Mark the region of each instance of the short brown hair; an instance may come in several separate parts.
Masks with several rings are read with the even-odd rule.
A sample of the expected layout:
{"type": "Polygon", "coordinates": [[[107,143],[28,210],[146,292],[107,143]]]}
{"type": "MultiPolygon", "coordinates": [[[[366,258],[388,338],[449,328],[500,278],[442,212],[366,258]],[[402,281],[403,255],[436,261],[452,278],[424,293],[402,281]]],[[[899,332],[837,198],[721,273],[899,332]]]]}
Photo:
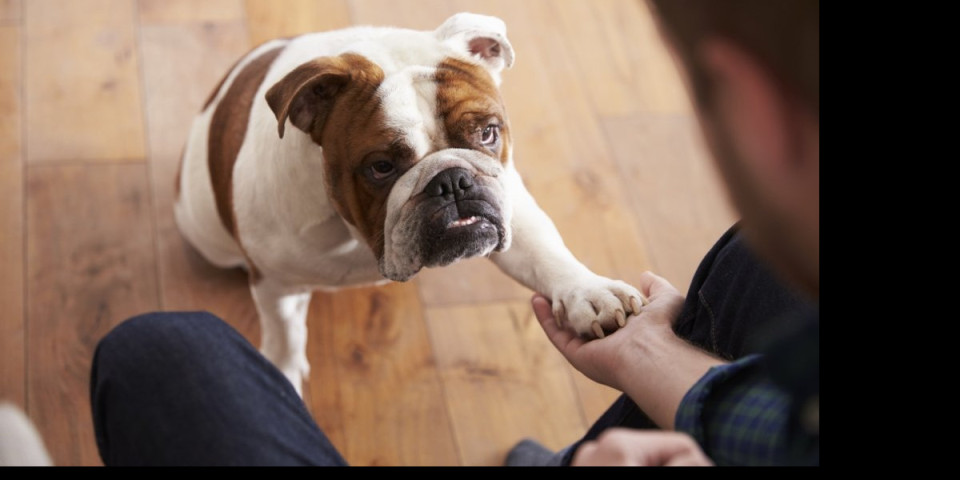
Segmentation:
{"type": "Polygon", "coordinates": [[[708,102],[708,80],[697,58],[697,49],[704,39],[719,37],[732,42],[754,56],[775,78],[785,92],[795,97],[819,116],[819,0],[650,0],[663,29],[687,68],[697,102],[708,102]]]}

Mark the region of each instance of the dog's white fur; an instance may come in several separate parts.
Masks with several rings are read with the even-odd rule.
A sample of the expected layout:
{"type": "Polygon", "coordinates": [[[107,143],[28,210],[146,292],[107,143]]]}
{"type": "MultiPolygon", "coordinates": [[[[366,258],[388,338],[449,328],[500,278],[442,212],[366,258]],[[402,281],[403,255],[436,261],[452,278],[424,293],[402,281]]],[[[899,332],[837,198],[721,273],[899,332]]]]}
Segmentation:
{"type": "Polygon", "coordinates": [[[408,248],[404,206],[438,171],[458,165],[488,180],[501,191],[502,209],[508,228],[503,252],[483,251],[507,274],[528,287],[554,299],[555,313],[566,316],[578,332],[589,334],[596,320],[609,329],[616,327],[617,310],[631,312],[631,297],[638,301],[643,297],[627,284],[596,275],[578,261],[565,246],[557,229],[524,187],[511,159],[504,165],[494,159],[470,150],[449,149],[435,109],[436,85],[430,79],[437,64],[449,56],[482,64],[499,87],[501,70],[513,64],[514,54],[501,19],[471,14],[457,14],[433,32],[380,27],[359,27],[268,42],[247,55],[227,78],[218,95],[195,120],[186,147],[178,201],[175,207],[176,220],[184,236],[211,262],[225,268],[245,265],[244,252],[264,277],[250,287],[262,322],[262,352],[283,371],[298,390],[309,369],[305,353],[307,308],[312,290],[386,281],[382,273],[397,279],[407,279],[424,265],[408,248]],[[284,139],[277,135],[277,119],[264,99],[266,92],[296,67],[317,57],[338,55],[350,51],[364,56],[382,68],[386,77],[378,92],[390,125],[403,132],[420,161],[393,184],[388,203],[382,266],[358,231],[340,217],[326,192],[321,150],[309,135],[287,123],[284,139]],[[234,207],[242,249],[220,220],[212,188],[207,156],[207,142],[212,115],[236,75],[250,60],[277,46],[284,46],[257,91],[246,134],[233,171],[234,207]],[[500,54],[487,59],[471,54],[467,42],[479,36],[499,41],[500,54]]]}

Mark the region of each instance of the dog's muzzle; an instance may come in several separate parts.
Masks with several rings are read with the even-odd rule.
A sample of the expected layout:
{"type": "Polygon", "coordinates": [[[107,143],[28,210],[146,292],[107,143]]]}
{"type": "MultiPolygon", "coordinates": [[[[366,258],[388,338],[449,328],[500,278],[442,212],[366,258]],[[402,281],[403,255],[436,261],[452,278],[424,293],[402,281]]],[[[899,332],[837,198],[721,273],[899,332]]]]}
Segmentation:
{"type": "Polygon", "coordinates": [[[475,180],[473,173],[463,168],[455,167],[440,171],[424,188],[421,208],[425,215],[421,226],[420,245],[421,257],[425,267],[444,266],[464,258],[488,254],[503,247],[505,236],[503,216],[498,207],[499,203],[491,190],[475,180]]]}
{"type": "Polygon", "coordinates": [[[497,159],[476,151],[464,149],[449,149],[434,153],[423,159],[402,175],[393,186],[388,200],[384,231],[384,250],[380,260],[380,270],[383,277],[396,281],[406,281],[422,268],[444,266],[465,258],[488,255],[509,248],[511,241],[512,204],[509,193],[508,176],[497,159]]]}

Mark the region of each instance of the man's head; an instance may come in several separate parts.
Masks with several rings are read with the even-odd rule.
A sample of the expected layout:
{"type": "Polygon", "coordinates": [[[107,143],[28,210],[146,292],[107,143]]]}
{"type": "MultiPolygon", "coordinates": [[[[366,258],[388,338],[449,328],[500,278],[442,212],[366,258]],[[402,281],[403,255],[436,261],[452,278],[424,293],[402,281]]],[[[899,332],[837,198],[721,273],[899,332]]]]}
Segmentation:
{"type": "Polygon", "coordinates": [[[728,188],[732,201],[742,216],[744,233],[761,254],[784,276],[814,298],[819,298],[819,0],[651,0],[664,34],[682,64],[692,92],[706,139],[728,188]]]}

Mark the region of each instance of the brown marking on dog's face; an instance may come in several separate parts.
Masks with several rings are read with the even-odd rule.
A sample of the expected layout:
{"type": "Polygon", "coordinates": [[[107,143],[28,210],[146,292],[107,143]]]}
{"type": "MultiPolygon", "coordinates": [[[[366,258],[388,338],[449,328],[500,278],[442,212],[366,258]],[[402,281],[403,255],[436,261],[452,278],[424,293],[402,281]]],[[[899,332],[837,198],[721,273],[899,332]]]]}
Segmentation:
{"type": "Polygon", "coordinates": [[[454,58],[448,58],[439,64],[436,75],[437,89],[437,111],[442,121],[451,147],[477,150],[500,160],[505,166],[508,162],[510,155],[510,136],[509,123],[504,104],[499,90],[491,77],[484,67],[454,58]],[[489,136],[488,128],[495,129],[498,139],[494,142],[483,143],[489,136]]]}
{"type": "Polygon", "coordinates": [[[323,147],[326,189],[338,213],[361,233],[379,259],[383,251],[383,233],[387,198],[396,175],[381,177],[373,170],[382,162],[388,162],[400,172],[414,160],[412,151],[399,141],[400,133],[388,128],[377,91],[384,78],[382,69],[361,55],[348,53],[335,57],[319,58],[298,67],[270,89],[266,99],[277,116],[279,136],[284,136],[286,118],[299,129],[309,134],[314,142],[323,147]]]}
{"type": "MultiPolygon", "coordinates": [[[[278,47],[262,53],[243,67],[217,105],[211,119],[208,141],[208,162],[214,195],[220,218],[226,229],[234,236],[243,251],[243,246],[239,239],[235,212],[233,206],[233,169],[244,139],[255,95],[275,58],[281,53],[284,47],[278,47]]],[[[256,268],[244,252],[253,279],[260,277],[256,268]]]]}

